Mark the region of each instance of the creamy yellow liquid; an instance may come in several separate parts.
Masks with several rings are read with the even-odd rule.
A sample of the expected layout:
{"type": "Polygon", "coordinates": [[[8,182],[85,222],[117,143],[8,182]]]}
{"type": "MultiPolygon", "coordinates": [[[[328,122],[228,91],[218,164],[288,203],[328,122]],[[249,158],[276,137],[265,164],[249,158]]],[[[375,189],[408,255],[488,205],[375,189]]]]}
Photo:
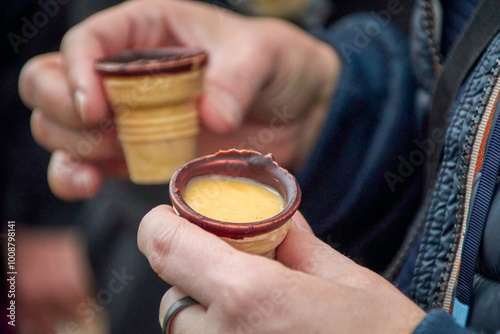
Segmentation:
{"type": "Polygon", "coordinates": [[[190,207],[197,212],[207,217],[221,221],[237,223],[244,223],[260,221],[273,217],[282,211],[284,204],[282,196],[273,189],[267,186],[249,179],[210,175],[196,177],[189,181],[183,194],[183,198],[190,207]]]}

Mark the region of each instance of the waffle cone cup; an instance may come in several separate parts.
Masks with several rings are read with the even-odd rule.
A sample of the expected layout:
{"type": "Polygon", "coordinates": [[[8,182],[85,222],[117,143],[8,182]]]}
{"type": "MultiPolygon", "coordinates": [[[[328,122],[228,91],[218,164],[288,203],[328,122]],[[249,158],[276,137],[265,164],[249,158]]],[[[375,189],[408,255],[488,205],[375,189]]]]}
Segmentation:
{"type": "Polygon", "coordinates": [[[301,198],[300,188],[294,176],[284,169],[278,166],[271,155],[263,155],[257,152],[248,150],[230,150],[217,152],[216,154],[197,158],[178,169],[172,178],[169,190],[173,208],[177,214],[207,231],[216,235],[236,249],[249,253],[274,258],[276,249],[286,236],[289,230],[292,216],[298,208],[301,198]],[[256,181],[272,188],[278,192],[284,200],[285,205],[282,211],[278,214],[265,220],[247,223],[235,223],[221,221],[204,216],[194,210],[184,201],[183,196],[186,187],[191,179],[203,175],[215,175],[233,177],[241,177],[256,181]]]}
{"type": "Polygon", "coordinates": [[[239,239],[224,237],[220,238],[237,249],[250,254],[261,255],[271,259],[275,259],[276,250],[277,246],[283,241],[289,231],[291,220],[288,220],[287,222],[276,229],[261,235],[239,239]]]}
{"type": "Polygon", "coordinates": [[[159,184],[168,182],[177,168],[196,157],[198,140],[199,124],[196,106],[196,98],[201,94],[207,56],[202,50],[191,48],[170,48],[142,51],[129,51],[113,57],[104,58],[96,62],[96,68],[101,75],[104,87],[109,101],[114,111],[118,132],[118,136],[123,148],[130,178],[135,184],[159,184]]]}

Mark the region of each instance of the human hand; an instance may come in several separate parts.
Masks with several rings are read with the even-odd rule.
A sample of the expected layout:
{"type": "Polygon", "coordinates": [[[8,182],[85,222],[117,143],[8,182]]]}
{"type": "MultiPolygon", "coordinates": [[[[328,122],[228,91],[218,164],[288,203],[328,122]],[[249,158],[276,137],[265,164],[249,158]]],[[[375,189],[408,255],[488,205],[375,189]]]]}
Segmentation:
{"type": "Polygon", "coordinates": [[[139,228],[138,239],[139,247],[161,278],[174,286],[164,296],[160,309],[160,324],[168,308],[175,302],[188,294],[200,303],[182,310],[175,318],[172,325],[172,333],[407,333],[411,333],[426,313],[380,276],[356,264],[316,238],[304,218],[299,214],[295,214],[289,233],[277,250],[276,261],[238,251],[219,239],[176,215],[170,207],[161,206],[154,209],[144,217],[139,228]]]}
{"type": "Polygon", "coordinates": [[[198,105],[203,127],[200,140],[200,155],[227,148],[252,148],[265,153],[272,152],[279,163],[289,168],[297,166],[305,159],[318,133],[340,70],[340,60],[332,48],[288,23],[273,19],[246,18],[209,5],[193,2],[163,1],[131,1],[95,15],[69,31],[63,40],[60,53],[46,54],[33,59],[25,65],[20,78],[20,93],[26,105],[33,109],[32,130],[35,139],[48,150],[55,151],[48,172],[49,182],[54,193],[65,199],[87,198],[99,190],[104,176],[126,175],[126,169],[112,120],[113,116],[106,101],[100,80],[93,68],[93,62],[97,58],[131,48],[139,49],[170,45],[198,46],[207,50],[210,58],[206,73],[205,88],[198,105]]]}
{"type": "Polygon", "coordinates": [[[20,333],[42,334],[55,332],[56,328],[67,322],[80,323],[81,317],[78,313],[79,307],[84,304],[92,293],[93,287],[91,271],[84,246],[76,231],[68,229],[56,230],[25,227],[19,230],[17,236],[17,267],[18,271],[16,296],[20,321],[18,323],[20,333]]]}

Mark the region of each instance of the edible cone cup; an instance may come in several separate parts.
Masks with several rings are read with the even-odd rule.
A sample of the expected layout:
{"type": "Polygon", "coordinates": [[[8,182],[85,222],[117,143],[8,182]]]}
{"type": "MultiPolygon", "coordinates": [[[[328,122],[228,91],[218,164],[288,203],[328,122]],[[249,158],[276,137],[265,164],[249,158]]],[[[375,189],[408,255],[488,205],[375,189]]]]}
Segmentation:
{"type": "Polygon", "coordinates": [[[297,211],[301,198],[300,186],[294,176],[276,163],[270,154],[264,156],[258,152],[247,150],[233,150],[221,151],[214,154],[198,158],[189,162],[177,170],[170,183],[170,196],[173,208],[178,215],[199,226],[209,232],[216,235],[236,249],[249,253],[274,258],[276,249],[286,236],[290,228],[292,215],[297,211]],[[245,178],[263,184],[277,191],[284,200],[284,208],[275,216],[259,221],[247,223],[234,223],[213,219],[202,215],[189,206],[183,197],[187,185],[191,179],[200,176],[209,176],[212,175],[230,177],[245,178]]]}
{"type": "Polygon", "coordinates": [[[155,50],[127,56],[122,63],[115,59],[105,59],[98,62],[96,66],[103,77],[103,82],[109,101],[113,108],[118,132],[118,136],[123,148],[130,178],[136,184],[159,184],[168,182],[177,168],[197,156],[199,124],[196,106],[196,99],[202,91],[203,79],[205,70],[206,54],[195,54],[194,59],[182,58],[184,67],[179,70],[179,64],[171,64],[179,61],[179,54],[187,54],[185,48],[178,48],[182,51],[171,48],[164,48],[155,50]],[[164,53],[168,54],[166,60],[156,61],[153,57],[159,57],[164,53]],[[173,53],[176,57],[169,61],[168,55],[173,53]],[[132,57],[132,62],[125,62],[132,57]]]}
{"type": "Polygon", "coordinates": [[[274,230],[261,235],[246,238],[238,239],[229,238],[225,237],[220,238],[237,249],[250,254],[261,255],[271,259],[275,259],[276,250],[277,246],[283,241],[289,231],[290,225],[291,220],[288,220],[285,224],[274,230]]]}

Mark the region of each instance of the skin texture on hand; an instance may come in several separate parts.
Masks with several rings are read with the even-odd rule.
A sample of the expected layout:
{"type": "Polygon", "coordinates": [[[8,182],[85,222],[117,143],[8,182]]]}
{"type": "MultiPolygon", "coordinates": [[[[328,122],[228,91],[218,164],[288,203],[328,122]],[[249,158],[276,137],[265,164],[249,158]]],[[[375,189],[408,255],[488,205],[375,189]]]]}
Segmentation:
{"type": "Polygon", "coordinates": [[[326,113],[329,100],[336,85],[341,66],[339,58],[330,46],[313,38],[293,25],[276,19],[248,18],[206,4],[184,1],[129,1],[97,14],[71,29],[65,36],[59,53],[41,55],[28,62],[21,73],[19,90],[24,103],[33,110],[31,126],[34,137],[43,147],[55,152],[48,171],[50,184],[55,195],[68,200],[92,196],[100,187],[105,176],[126,176],[126,169],[114,126],[112,113],[106,101],[104,91],[99,78],[93,67],[94,59],[130,48],[138,49],[172,45],[200,46],[208,51],[209,57],[204,90],[198,102],[198,108],[203,127],[200,137],[200,155],[209,154],[221,149],[234,148],[251,148],[266,153],[272,152],[279,163],[288,168],[296,168],[306,159],[326,113]]]}
{"type": "Polygon", "coordinates": [[[190,306],[182,311],[175,317],[172,329],[176,333],[411,333],[425,315],[421,309],[380,276],[356,264],[316,238],[301,214],[295,214],[289,234],[278,248],[276,261],[238,251],[219,239],[176,215],[170,207],[160,205],[145,216],[139,228],[138,241],[140,250],[145,254],[154,270],[166,281],[174,286],[164,296],[160,309],[160,324],[168,308],[186,294],[199,301],[200,305],[190,306]]]}
{"type": "Polygon", "coordinates": [[[19,274],[17,278],[16,303],[18,307],[19,318],[18,325],[20,333],[44,334],[54,332],[56,327],[61,322],[80,321],[81,317],[78,313],[78,307],[88,299],[93,293],[92,275],[86,252],[85,246],[75,230],[68,229],[56,230],[24,227],[19,229],[17,236],[17,266],[19,274]]]}

